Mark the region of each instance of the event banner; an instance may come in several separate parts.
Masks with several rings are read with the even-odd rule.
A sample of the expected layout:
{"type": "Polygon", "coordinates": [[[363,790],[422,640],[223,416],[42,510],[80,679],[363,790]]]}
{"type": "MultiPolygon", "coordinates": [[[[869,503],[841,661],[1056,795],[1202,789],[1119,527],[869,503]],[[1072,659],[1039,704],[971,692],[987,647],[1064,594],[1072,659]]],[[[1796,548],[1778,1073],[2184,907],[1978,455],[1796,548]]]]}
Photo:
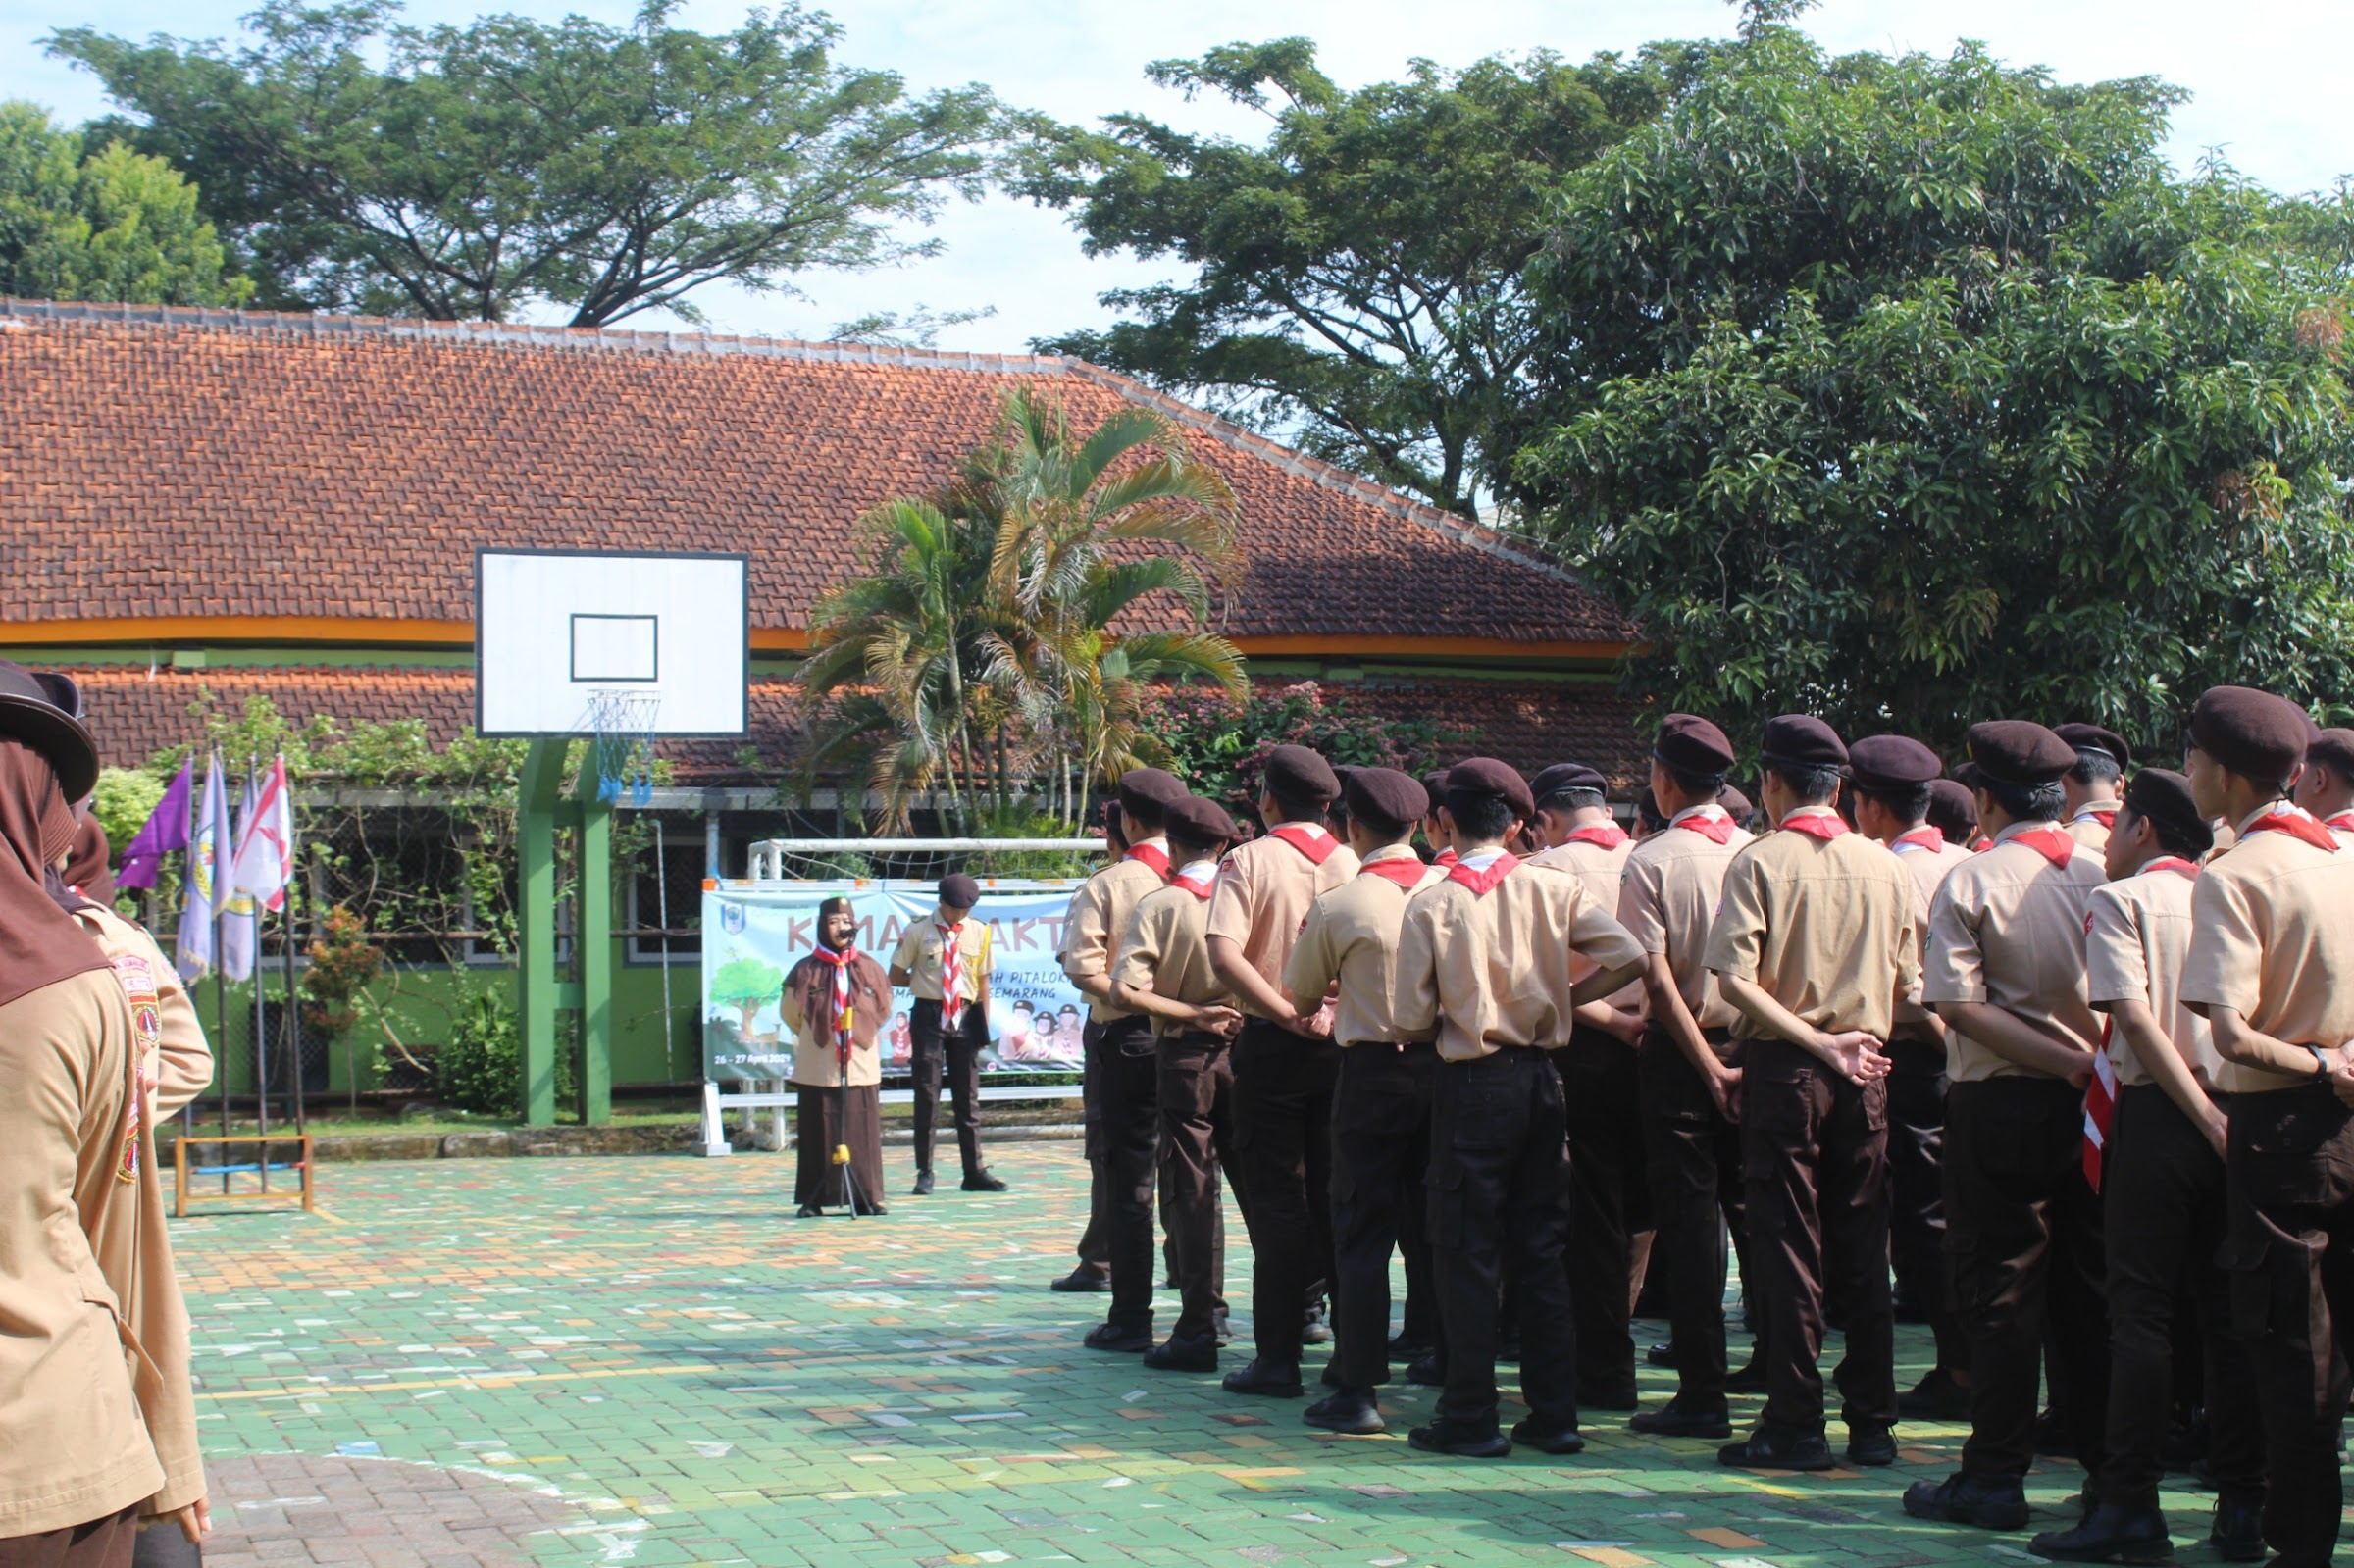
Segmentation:
{"type": "MultiPolygon", "coordinates": [[[[905,929],[931,915],[937,902],[934,883],[722,882],[704,892],[701,912],[705,1077],[720,1083],[786,1079],[792,1069],[793,1043],[782,1028],[778,1006],[784,976],[815,946],[817,907],[829,896],[848,896],[858,923],[857,946],[887,968],[905,929]]],[[[992,1044],[981,1059],[984,1071],[1079,1070],[1086,1001],[1061,971],[1057,955],[1073,881],[987,880],[975,913],[993,932],[989,1028],[992,1044]]],[[[886,1073],[908,1069],[910,992],[900,989],[881,1039],[886,1073]]]]}

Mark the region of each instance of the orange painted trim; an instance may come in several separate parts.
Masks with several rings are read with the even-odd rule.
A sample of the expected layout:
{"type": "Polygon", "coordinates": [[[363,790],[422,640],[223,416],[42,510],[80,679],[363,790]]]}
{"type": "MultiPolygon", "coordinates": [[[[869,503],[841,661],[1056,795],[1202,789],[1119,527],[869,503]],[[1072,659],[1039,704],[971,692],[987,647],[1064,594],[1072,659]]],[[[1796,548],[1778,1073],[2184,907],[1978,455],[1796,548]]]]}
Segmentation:
{"type": "Polygon", "coordinates": [[[28,622],[0,622],[0,642],[24,645],[192,642],[249,642],[346,645],[472,646],[475,634],[471,621],[405,620],[292,616],[282,617],[186,616],[182,617],[125,617],[28,622]]]}
{"type": "Polygon", "coordinates": [[[1276,657],[1318,656],[1355,656],[1427,658],[1436,656],[1547,658],[1592,661],[1612,661],[1626,652],[1630,644],[1616,641],[1525,641],[1494,637],[1338,634],[1238,636],[1231,639],[1244,654],[1276,657]]]}
{"type": "Polygon", "coordinates": [[[749,634],[750,646],[755,653],[795,653],[808,651],[810,644],[806,631],[787,628],[753,628],[749,634]]]}

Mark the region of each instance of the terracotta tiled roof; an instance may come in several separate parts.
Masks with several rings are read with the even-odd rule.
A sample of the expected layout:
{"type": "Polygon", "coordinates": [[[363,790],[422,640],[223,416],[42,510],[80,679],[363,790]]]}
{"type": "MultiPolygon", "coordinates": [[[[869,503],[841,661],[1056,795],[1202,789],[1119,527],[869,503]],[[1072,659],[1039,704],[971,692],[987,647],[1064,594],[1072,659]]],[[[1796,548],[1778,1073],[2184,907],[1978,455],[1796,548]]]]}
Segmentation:
{"type": "Polygon", "coordinates": [[[880,499],[935,488],[960,455],[988,435],[1011,385],[1049,389],[1083,428],[1135,403],[1156,407],[1187,425],[1241,497],[1251,569],[1224,631],[1242,638],[1482,638],[1517,645],[1619,643],[1630,633],[1614,609],[1564,573],[1508,548],[1489,533],[1169,400],[1128,379],[1076,361],[652,334],[0,301],[0,588],[14,621],[248,617],[468,623],[476,546],[749,551],[754,628],[797,632],[812,596],[850,572],[849,523],[880,499]]]}

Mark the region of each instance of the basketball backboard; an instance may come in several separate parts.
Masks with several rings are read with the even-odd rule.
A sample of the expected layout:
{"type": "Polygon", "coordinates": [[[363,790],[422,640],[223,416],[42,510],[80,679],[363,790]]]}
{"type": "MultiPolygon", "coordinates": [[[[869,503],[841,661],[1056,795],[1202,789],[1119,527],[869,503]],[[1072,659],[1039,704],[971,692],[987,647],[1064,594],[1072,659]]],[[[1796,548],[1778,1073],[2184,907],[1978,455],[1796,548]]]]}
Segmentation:
{"type": "Polygon", "coordinates": [[[476,726],[484,737],[590,737],[622,703],[645,720],[629,727],[650,736],[725,736],[744,733],[748,678],[747,559],[744,555],[478,550],[477,554],[476,726]]]}

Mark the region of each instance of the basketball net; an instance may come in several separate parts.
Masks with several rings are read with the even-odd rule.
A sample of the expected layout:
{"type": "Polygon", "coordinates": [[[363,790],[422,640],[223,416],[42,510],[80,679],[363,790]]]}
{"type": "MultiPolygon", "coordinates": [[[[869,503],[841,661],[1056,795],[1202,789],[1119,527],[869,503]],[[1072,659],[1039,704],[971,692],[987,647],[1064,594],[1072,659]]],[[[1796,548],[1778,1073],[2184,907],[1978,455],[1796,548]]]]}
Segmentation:
{"type": "Polygon", "coordinates": [[[592,765],[596,773],[598,800],[608,802],[627,801],[641,809],[651,802],[655,731],[660,705],[660,696],[633,690],[598,690],[590,696],[588,713],[592,741],[592,765]]]}

